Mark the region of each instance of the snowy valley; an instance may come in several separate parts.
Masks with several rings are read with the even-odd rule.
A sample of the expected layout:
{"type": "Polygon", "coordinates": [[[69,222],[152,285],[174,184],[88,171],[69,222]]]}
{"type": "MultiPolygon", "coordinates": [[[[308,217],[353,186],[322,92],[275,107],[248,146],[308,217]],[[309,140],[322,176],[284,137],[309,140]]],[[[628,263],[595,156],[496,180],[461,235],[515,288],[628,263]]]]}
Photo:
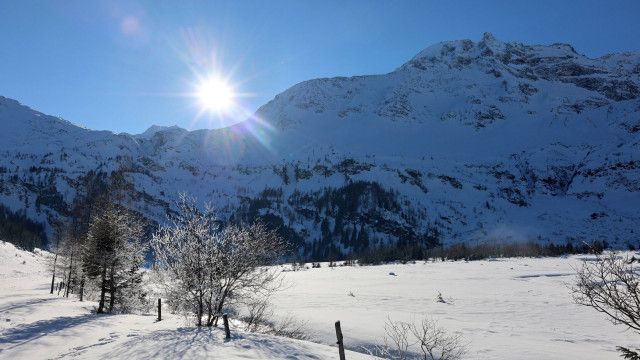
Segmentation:
{"type": "Polygon", "coordinates": [[[347,350],[347,359],[374,358],[363,354],[383,344],[387,319],[411,321],[427,316],[437,320],[450,331],[462,334],[467,351],[466,359],[567,359],[567,353],[573,358],[600,360],[619,358],[614,346],[635,342],[636,335],[608,322],[603,315],[573,303],[567,285],[573,281],[576,266],[593,256],[573,256],[569,258],[515,258],[493,261],[416,263],[361,267],[346,266],[330,267],[325,263],[319,268],[284,273],[287,288],[272,299],[276,318],[294,317],[305,322],[311,342],[246,332],[241,323],[232,322],[232,340],[225,343],[222,328],[200,329],[189,326],[185,317],[165,311],[161,322],[157,322],[155,310],[144,314],[94,315],[96,303],[92,301],[79,302],[75,296],[49,295],[50,271],[46,264],[52,254],[39,250],[34,253],[19,250],[7,243],[0,242],[0,275],[3,285],[0,289],[0,359],[53,359],[66,358],[97,359],[152,358],[156,359],[199,358],[206,354],[228,359],[336,359],[337,355],[333,322],[341,319],[347,350]],[[437,302],[438,293],[442,293],[445,303],[437,302]]]}
{"type": "Polygon", "coordinates": [[[428,47],[387,74],[306,80],[275,96],[248,119],[231,126],[190,131],[177,126],[153,126],[141,134],[91,130],[64,119],[47,115],[6,97],[0,97],[0,356],[4,359],[179,359],[338,359],[341,330],[347,359],[569,359],[612,359],[633,351],[640,325],[640,228],[640,52],[625,52],[590,58],[568,44],[535,45],[501,41],[488,32],[478,40],[445,41],[428,47]]]}

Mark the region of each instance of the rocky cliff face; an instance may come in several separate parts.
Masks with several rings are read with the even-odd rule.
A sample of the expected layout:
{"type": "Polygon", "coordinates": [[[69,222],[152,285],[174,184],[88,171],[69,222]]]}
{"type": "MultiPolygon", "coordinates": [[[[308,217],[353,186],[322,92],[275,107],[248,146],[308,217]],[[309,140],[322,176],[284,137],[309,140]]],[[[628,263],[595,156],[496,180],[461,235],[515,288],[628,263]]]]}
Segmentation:
{"type": "Polygon", "coordinates": [[[221,217],[235,221],[259,218],[281,228],[285,235],[300,245],[300,255],[325,257],[387,244],[451,242],[476,242],[488,239],[572,242],[603,240],[620,247],[639,244],[640,198],[640,53],[621,53],[593,59],[578,54],[569,44],[531,45],[500,42],[487,33],[479,42],[468,40],[445,42],[429,47],[391,73],[383,75],[309,80],[294,86],[260,108],[253,118],[226,129],[189,131],[175,127],[154,127],[140,136],[91,131],[29,109],[12,100],[0,97],[0,202],[45,223],[69,213],[70,204],[88,181],[102,174],[126,184],[131,191],[130,206],[161,223],[179,192],[187,192],[218,207],[221,217]]]}

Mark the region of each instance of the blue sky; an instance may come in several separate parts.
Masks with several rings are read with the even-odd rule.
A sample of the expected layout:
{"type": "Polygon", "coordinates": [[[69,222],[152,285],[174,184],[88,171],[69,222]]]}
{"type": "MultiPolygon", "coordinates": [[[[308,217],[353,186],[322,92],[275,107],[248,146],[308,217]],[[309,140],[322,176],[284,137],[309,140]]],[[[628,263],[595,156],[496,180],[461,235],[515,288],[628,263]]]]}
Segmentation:
{"type": "Polygon", "coordinates": [[[534,43],[568,42],[583,54],[594,57],[617,51],[640,50],[640,1],[532,1],[374,1],[303,1],[299,0],[245,1],[43,1],[3,1],[0,11],[0,95],[12,98],[43,112],[61,117],[90,128],[138,133],[153,125],[177,125],[191,129],[220,127],[240,120],[280,92],[297,83],[311,78],[383,73],[391,71],[429,45],[442,41],[469,38],[477,41],[486,30],[501,40],[534,43]],[[214,72],[227,79],[242,96],[229,114],[203,113],[196,99],[186,95],[193,92],[200,77],[214,72]]]}

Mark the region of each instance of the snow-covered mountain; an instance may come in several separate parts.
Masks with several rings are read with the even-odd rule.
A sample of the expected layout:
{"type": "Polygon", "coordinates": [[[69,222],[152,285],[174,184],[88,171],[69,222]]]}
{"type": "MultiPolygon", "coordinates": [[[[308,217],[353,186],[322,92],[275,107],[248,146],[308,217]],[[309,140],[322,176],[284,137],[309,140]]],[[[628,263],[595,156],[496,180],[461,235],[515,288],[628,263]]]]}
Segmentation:
{"type": "Polygon", "coordinates": [[[504,43],[485,33],[480,41],[462,40],[434,44],[389,74],[309,80],[293,86],[260,108],[254,117],[225,129],[189,131],[176,127],[152,127],[140,136],[83,129],[61,119],[47,116],[9,99],[0,98],[0,202],[14,210],[25,210],[30,217],[48,223],[59,215],[67,216],[76,193],[102,173],[115,176],[133,191],[129,204],[155,221],[162,222],[179,192],[187,192],[218,207],[221,216],[236,221],[259,217],[281,228],[286,236],[300,243],[302,254],[324,257],[388,243],[432,242],[436,234],[444,243],[481,241],[488,239],[531,239],[556,242],[604,240],[616,246],[639,245],[640,201],[640,52],[607,55],[596,59],[585,57],[566,44],[538,45],[504,43]]]}

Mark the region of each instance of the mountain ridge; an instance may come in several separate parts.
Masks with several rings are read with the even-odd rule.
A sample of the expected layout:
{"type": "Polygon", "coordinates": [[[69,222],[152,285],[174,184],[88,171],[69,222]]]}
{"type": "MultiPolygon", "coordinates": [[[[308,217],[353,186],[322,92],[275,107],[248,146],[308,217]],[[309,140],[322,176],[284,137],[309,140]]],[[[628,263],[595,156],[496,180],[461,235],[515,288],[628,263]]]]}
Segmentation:
{"type": "Polygon", "coordinates": [[[0,202],[46,224],[66,214],[89,172],[116,173],[132,189],[130,205],[154,221],[163,222],[179,192],[185,191],[216,206],[225,220],[246,221],[259,218],[279,228],[300,247],[300,256],[317,258],[338,257],[375,247],[402,244],[422,245],[436,232],[444,244],[502,238],[546,242],[605,240],[616,246],[640,245],[633,224],[640,219],[633,209],[640,201],[640,55],[631,52],[591,59],[579,54],[568,44],[534,45],[501,42],[487,33],[480,41],[460,40],[430,46],[388,74],[314,79],[296,84],[259,108],[254,117],[223,129],[189,131],[176,127],[153,127],[138,135],[86,130],[58,118],[47,116],[6,98],[0,98],[0,129],[6,135],[0,142],[0,202]]]}

